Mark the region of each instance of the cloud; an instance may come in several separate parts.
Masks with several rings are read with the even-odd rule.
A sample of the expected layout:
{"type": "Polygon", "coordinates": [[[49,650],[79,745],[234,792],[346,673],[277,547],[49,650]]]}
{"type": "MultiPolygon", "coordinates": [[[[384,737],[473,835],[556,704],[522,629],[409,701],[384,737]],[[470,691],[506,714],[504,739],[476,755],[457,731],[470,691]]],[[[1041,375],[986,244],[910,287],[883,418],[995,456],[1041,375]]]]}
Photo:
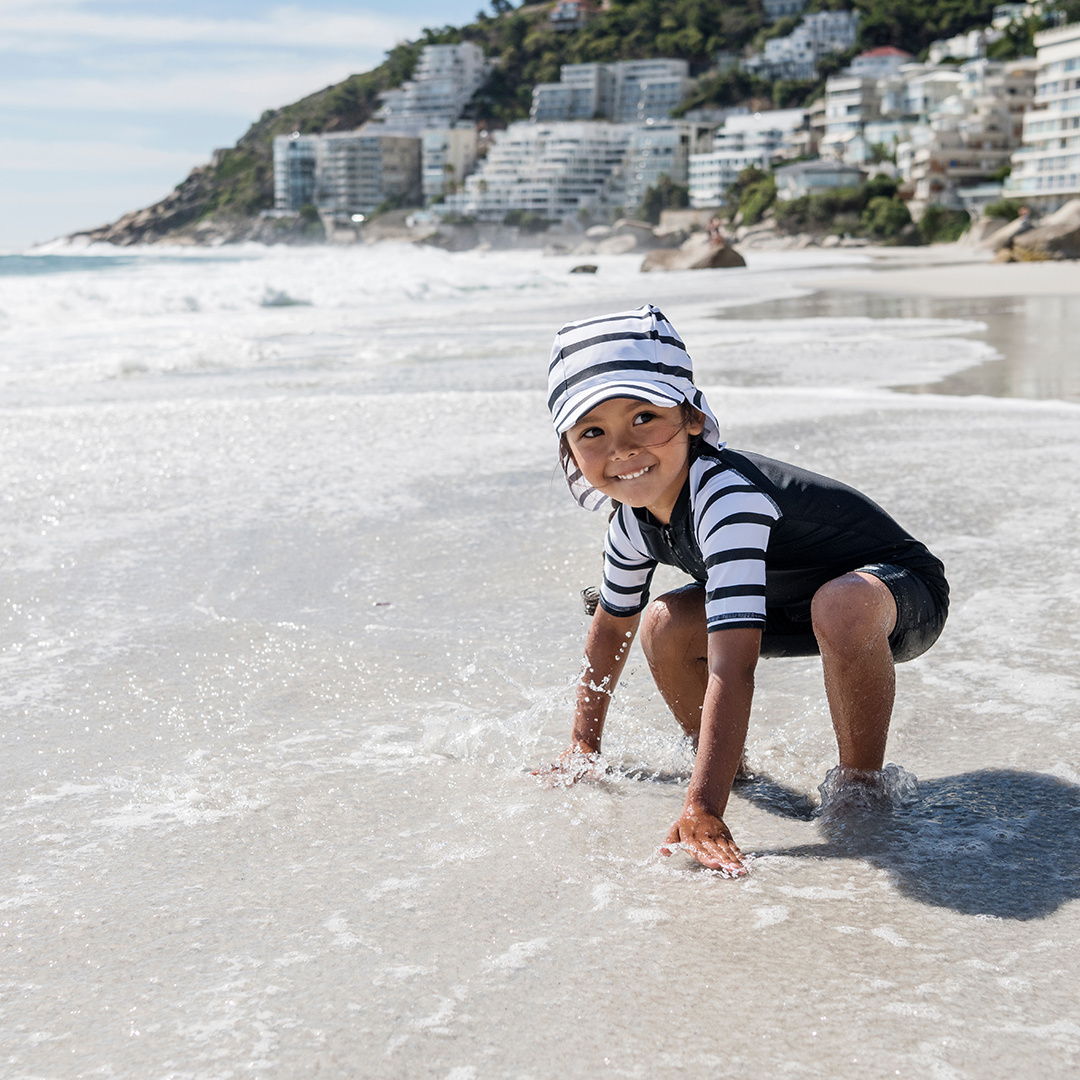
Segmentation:
{"type": "Polygon", "coordinates": [[[202,18],[171,14],[132,13],[102,10],[88,0],[4,0],[0,5],[0,35],[7,51],[36,54],[73,50],[108,43],[128,45],[235,45],[292,48],[321,47],[341,51],[353,48],[361,54],[380,53],[415,32],[414,20],[382,15],[370,10],[343,12],[291,5],[269,8],[261,18],[202,18]]]}
{"type": "Polygon", "coordinates": [[[378,64],[386,50],[416,30],[415,23],[365,8],[347,12],[292,5],[269,6],[252,17],[211,18],[173,13],[167,3],[157,5],[157,13],[147,14],[144,3],[106,7],[98,0],[0,0],[0,71],[0,107],[19,110],[155,110],[165,113],[192,112],[252,119],[267,108],[279,107],[378,64]]]}

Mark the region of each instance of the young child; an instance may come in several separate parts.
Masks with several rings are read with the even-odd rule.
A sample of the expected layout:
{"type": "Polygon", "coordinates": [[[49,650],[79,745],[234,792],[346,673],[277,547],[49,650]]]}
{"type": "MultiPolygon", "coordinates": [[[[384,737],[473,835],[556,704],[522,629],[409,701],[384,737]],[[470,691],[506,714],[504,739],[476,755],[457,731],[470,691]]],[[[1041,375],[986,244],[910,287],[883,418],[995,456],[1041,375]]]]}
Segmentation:
{"type": "Polygon", "coordinates": [[[839,749],[840,783],[875,790],[879,785],[894,694],[894,663],[916,658],[933,644],[945,623],[949,594],[941,562],[867,497],[849,486],[775,460],[725,447],[706,399],[693,383],[691,358],[675,330],[655,306],[570,323],[556,335],[549,372],[549,404],[570,489],[582,506],[593,510],[614,502],[604,550],[604,572],[578,689],[571,744],[551,769],[572,781],[585,773],[599,751],[607,706],[640,623],[642,646],[658,688],[680,725],[696,743],[696,757],[684,808],[664,844],[679,844],[704,866],[740,875],[746,868],[722,816],[743,754],[758,657],[821,655],[828,701],[839,749]],[[658,562],[678,566],[695,581],[649,602],[649,581],[658,562]]]}

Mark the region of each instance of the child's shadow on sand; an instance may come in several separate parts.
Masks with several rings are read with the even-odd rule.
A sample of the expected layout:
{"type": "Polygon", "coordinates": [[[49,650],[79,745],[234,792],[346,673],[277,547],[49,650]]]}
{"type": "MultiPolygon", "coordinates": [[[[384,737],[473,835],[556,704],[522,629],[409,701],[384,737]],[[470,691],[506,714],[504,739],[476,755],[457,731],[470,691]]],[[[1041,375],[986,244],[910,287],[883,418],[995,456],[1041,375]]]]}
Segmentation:
{"type": "MultiPolygon", "coordinates": [[[[782,849],[768,854],[862,859],[889,872],[901,892],[922,902],[968,914],[1023,920],[1047,916],[1067,901],[1080,898],[1080,788],[1049,775],[1011,770],[988,770],[920,782],[918,799],[909,807],[820,826],[827,842],[782,849]]],[[[762,776],[739,786],[738,793],[756,806],[781,816],[809,820],[815,807],[812,801],[762,776]]]]}

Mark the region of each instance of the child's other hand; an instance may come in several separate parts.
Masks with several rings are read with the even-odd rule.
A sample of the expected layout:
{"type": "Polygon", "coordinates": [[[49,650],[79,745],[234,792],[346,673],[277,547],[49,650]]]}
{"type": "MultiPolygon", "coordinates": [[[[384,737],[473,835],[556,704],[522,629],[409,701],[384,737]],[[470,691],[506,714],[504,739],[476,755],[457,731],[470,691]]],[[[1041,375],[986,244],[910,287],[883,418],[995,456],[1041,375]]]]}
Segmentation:
{"type": "Polygon", "coordinates": [[[558,787],[569,786],[583,780],[601,780],[606,770],[601,763],[599,751],[586,751],[572,744],[564,750],[555,761],[532,772],[546,787],[558,787]]]}
{"type": "Polygon", "coordinates": [[[687,807],[669,832],[660,850],[661,855],[671,855],[674,846],[678,845],[700,863],[708,868],[721,871],[732,876],[742,876],[748,872],[729,830],[722,819],[700,808],[687,807]]]}

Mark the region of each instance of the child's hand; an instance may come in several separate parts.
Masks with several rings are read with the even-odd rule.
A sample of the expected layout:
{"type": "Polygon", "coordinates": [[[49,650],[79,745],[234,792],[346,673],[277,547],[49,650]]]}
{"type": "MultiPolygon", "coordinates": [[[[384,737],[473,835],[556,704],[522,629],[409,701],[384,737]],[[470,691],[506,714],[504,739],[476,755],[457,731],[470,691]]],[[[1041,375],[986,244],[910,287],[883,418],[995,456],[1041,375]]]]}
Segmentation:
{"type": "Polygon", "coordinates": [[[674,845],[678,845],[700,863],[708,868],[722,871],[732,876],[742,876],[748,872],[729,830],[721,818],[696,807],[687,807],[669,832],[660,850],[661,855],[671,855],[674,845]]]}
{"type": "Polygon", "coordinates": [[[605,770],[600,761],[599,751],[584,751],[574,744],[564,750],[555,761],[532,772],[545,786],[552,787],[568,786],[583,780],[602,780],[605,770]]]}

